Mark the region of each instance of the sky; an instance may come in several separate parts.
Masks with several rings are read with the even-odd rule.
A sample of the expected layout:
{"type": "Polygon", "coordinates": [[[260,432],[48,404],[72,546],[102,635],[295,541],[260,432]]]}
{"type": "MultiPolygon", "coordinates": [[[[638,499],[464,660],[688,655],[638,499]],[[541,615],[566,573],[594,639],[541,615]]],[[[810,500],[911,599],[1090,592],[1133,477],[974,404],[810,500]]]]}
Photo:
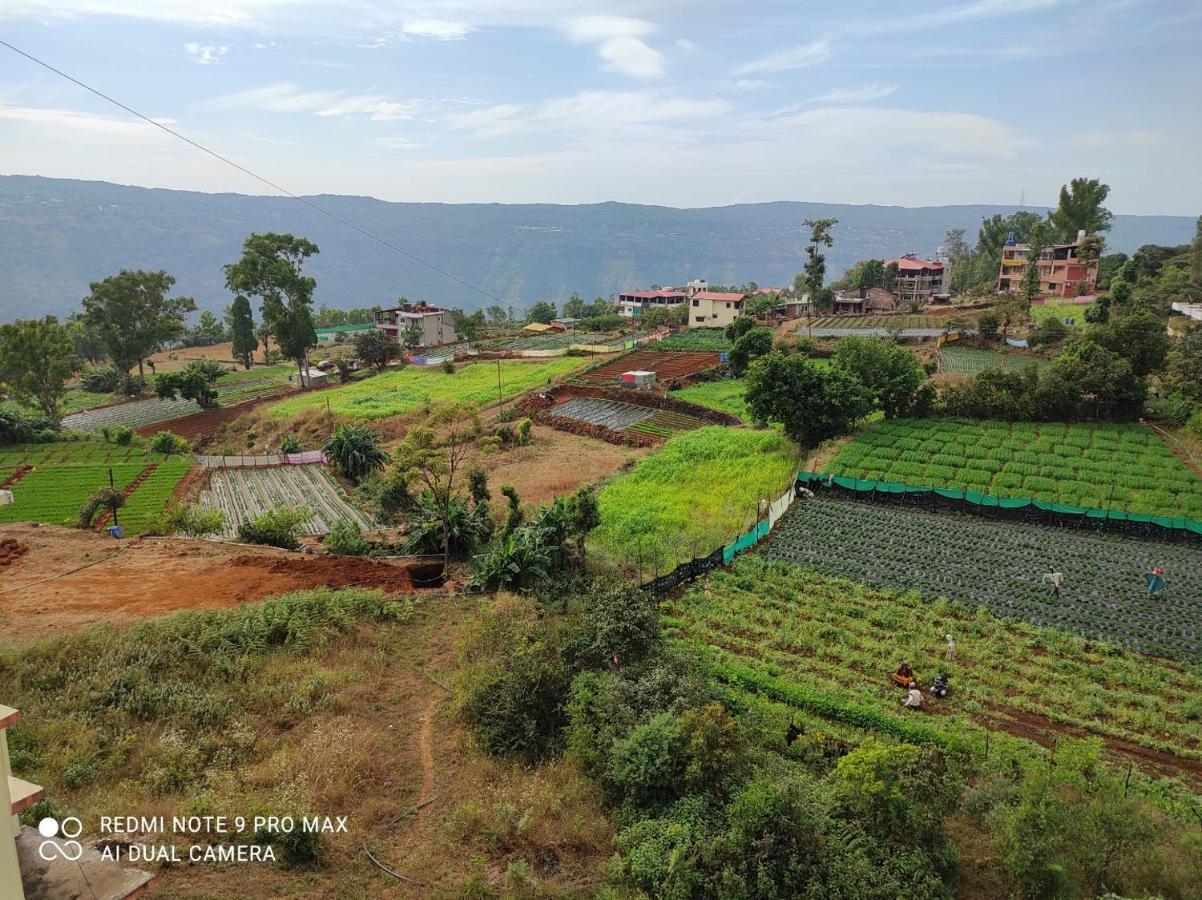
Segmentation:
{"type": "MultiPolygon", "coordinates": [[[[1108,206],[1117,213],[1195,215],[1202,211],[1202,116],[1197,115],[1202,74],[1202,5],[1195,0],[975,0],[917,3],[791,0],[393,0],[389,2],[274,0],[0,0],[1,38],[298,194],[360,194],[396,201],[585,203],[611,200],[694,207],[780,199],[915,206],[975,203],[1054,205],[1059,186],[1076,176],[1099,177],[1113,187],[1108,206]]],[[[0,171],[205,191],[274,193],[268,188],[0,46],[0,171]]]]}

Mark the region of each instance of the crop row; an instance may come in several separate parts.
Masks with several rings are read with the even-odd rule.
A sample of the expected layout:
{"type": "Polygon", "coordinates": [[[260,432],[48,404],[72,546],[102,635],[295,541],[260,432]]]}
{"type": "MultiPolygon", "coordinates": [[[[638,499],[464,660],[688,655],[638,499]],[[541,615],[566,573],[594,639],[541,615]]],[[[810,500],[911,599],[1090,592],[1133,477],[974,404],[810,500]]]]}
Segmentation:
{"type": "Polygon", "coordinates": [[[97,490],[109,486],[109,474],[111,469],[114,485],[119,489],[125,489],[147,466],[143,462],[106,465],[89,465],[41,466],[23,477],[13,490],[14,503],[0,507],[0,522],[14,522],[33,521],[66,526],[74,524],[83,505],[97,490]]]}
{"type": "Polygon", "coordinates": [[[79,441],[24,445],[12,445],[0,450],[0,466],[31,465],[49,465],[151,461],[156,457],[161,459],[161,455],[142,448],[123,447],[99,441],[79,441]]]}
{"type": "Polygon", "coordinates": [[[709,423],[690,415],[669,410],[656,410],[652,416],[631,426],[628,430],[635,431],[667,437],[671,435],[707,426],[709,423]]]}
{"type": "Polygon", "coordinates": [[[171,498],[175,488],[191,467],[190,461],[174,458],[159,465],[137,488],[126,500],[118,514],[118,519],[127,533],[133,534],[144,532],[157,521],[171,498]]]}
{"type": "Polygon", "coordinates": [[[978,491],[1001,497],[1028,498],[1090,508],[1109,508],[1174,517],[1202,518],[1202,482],[1179,461],[1151,429],[1141,426],[1098,426],[1055,423],[1001,423],[952,420],[888,421],[865,429],[837,455],[828,468],[833,474],[862,479],[978,491]]]}
{"type": "Polygon", "coordinates": [[[550,409],[550,414],[596,425],[615,431],[620,431],[652,417],[656,411],[652,409],[625,403],[588,397],[574,397],[550,409]]]}
{"type": "Polygon", "coordinates": [[[672,351],[683,350],[727,352],[732,348],[732,342],[727,339],[722,329],[691,329],[685,332],[673,334],[660,341],[649,343],[646,349],[664,351],[672,351]]]}
{"type": "Polygon", "coordinates": [[[220,509],[225,515],[225,536],[234,537],[238,525],[268,511],[289,507],[306,507],[314,512],[304,528],[306,533],[317,535],[328,533],[331,527],[341,519],[349,519],[363,528],[371,528],[370,520],[350,503],[319,464],[270,468],[224,469],[213,471],[209,488],[201,494],[202,505],[220,509]]]}
{"type": "Polygon", "coordinates": [[[1202,676],[1195,670],[1089,642],[1078,637],[1010,622],[976,609],[940,601],[926,602],[915,593],[883,592],[749,554],[738,559],[730,571],[712,573],[707,583],[668,600],[665,620],[669,633],[707,659],[719,679],[853,726],[926,742],[938,739],[929,734],[901,734],[898,729],[950,730],[965,715],[993,727],[1011,715],[1034,714],[1048,721],[1194,759],[1202,759],[1202,737],[1197,722],[1202,676]],[[902,658],[908,659],[924,686],[941,670],[952,674],[953,697],[939,704],[953,715],[932,717],[921,723],[898,719],[897,692],[887,678],[902,658]],[[943,660],[944,634],[954,634],[958,650],[954,661],[943,660]]]}
{"type": "Polygon", "coordinates": [[[1046,366],[1047,362],[1035,357],[991,351],[947,346],[942,349],[942,370],[949,373],[972,374],[994,369],[1019,370],[1028,365],[1034,365],[1039,368],[1046,366]]]}
{"type": "Polygon", "coordinates": [[[881,506],[850,500],[820,497],[798,502],[777,527],[764,552],[769,557],[805,566],[826,574],[853,577],[869,585],[900,590],[912,588],[929,595],[987,607],[995,614],[1167,656],[1202,659],[1202,549],[1041,526],[881,506]],[[1158,597],[1147,596],[1143,575],[1155,566],[1163,566],[1169,589],[1158,597]],[[1063,573],[1062,597],[1056,599],[1043,575],[1053,570],[1063,573]]]}
{"type": "MultiPolygon", "coordinates": [[[[912,328],[933,329],[942,328],[948,320],[940,317],[921,315],[910,315],[875,315],[859,316],[835,315],[816,317],[811,324],[813,328],[866,329],[912,328]]],[[[811,323],[806,319],[803,324],[808,327],[811,323]]]]}

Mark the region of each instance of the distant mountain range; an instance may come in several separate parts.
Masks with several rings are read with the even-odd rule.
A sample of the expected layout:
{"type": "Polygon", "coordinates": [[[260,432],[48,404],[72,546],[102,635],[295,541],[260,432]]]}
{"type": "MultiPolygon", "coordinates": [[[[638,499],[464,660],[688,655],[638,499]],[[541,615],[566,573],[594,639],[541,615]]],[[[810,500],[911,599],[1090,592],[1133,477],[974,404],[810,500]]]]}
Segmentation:
{"type": "MultiPolygon", "coordinates": [[[[827,269],[833,278],[858,259],[935,252],[948,228],[964,227],[972,241],[982,218],[997,212],[1009,215],[1019,207],[976,205],[913,208],[786,201],[688,209],[611,202],[587,205],[394,203],[358,196],[322,195],[307,199],[363,229],[518,307],[540,299],[564,300],[573,290],[588,298],[655,283],[678,284],[698,276],[714,283],[788,284],[801,268],[805,218],[838,217],[827,269]]],[[[254,231],[287,231],[307,236],[322,249],[309,268],[318,281],[317,303],[344,307],[388,303],[400,295],[473,309],[494,302],[292,199],[140,188],[107,183],[22,176],[0,176],[0,319],[76,311],[91,282],[126,267],[169,270],[177,279],[177,292],[193,295],[202,309],[220,310],[229,302],[221,267],[237,258],[242,240],[254,231]]],[[[1117,216],[1107,239],[1109,249],[1131,252],[1145,243],[1182,244],[1192,239],[1195,221],[1187,216],[1117,216]]]]}

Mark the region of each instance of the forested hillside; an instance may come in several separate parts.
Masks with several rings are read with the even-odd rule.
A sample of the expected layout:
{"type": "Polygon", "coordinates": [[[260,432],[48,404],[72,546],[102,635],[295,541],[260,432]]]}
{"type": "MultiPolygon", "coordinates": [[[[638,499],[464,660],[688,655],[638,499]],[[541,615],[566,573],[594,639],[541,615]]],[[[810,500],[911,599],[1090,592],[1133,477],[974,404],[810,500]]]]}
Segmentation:
{"type": "MultiPolygon", "coordinates": [[[[785,285],[800,269],[804,219],[835,215],[839,220],[827,270],[836,275],[856,260],[907,252],[934,253],[948,228],[964,227],[972,238],[984,216],[1017,208],[977,205],[919,208],[784,202],[687,209],[616,203],[582,205],[390,203],[366,197],[330,196],[315,198],[323,207],[518,306],[573,292],[592,297],[635,286],[705,277],[713,282],[785,285]]],[[[384,303],[400,294],[473,309],[493,301],[410,261],[292,199],[148,189],[106,183],[0,175],[0,309],[5,319],[44,313],[64,314],[76,309],[90,282],[124,267],[165,268],[178,278],[177,291],[195,296],[200,309],[221,310],[231,299],[222,282],[221,265],[237,259],[242,241],[252,231],[283,231],[306,235],[322,249],[310,266],[318,281],[317,302],[339,307],[384,303]]],[[[1195,222],[1186,216],[1116,216],[1107,248],[1129,252],[1146,243],[1181,244],[1191,240],[1195,222]]]]}

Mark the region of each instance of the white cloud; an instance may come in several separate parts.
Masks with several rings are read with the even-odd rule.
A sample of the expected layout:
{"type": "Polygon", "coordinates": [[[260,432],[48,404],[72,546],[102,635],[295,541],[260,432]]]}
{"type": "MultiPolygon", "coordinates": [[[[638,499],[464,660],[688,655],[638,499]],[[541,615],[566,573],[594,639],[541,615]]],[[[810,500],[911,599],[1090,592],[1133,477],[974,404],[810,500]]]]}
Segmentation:
{"type": "MultiPolygon", "coordinates": [[[[493,137],[533,131],[558,131],[573,135],[596,135],[611,134],[615,128],[639,129],[641,134],[653,133],[662,138],[676,139],[681,135],[661,130],[689,122],[709,120],[731,113],[732,106],[724,100],[695,100],[650,90],[633,91],[585,91],[569,96],[551,99],[529,109],[513,104],[502,104],[448,117],[453,128],[470,131],[481,137],[493,137]]],[[[629,136],[633,133],[628,130],[623,133],[629,136]]]]}
{"type": "Polygon", "coordinates": [[[205,45],[195,42],[188,42],[183,46],[188,57],[199,64],[207,65],[220,63],[222,57],[228,54],[230,47],[223,45],[205,45]]]}
{"type": "Polygon", "coordinates": [[[215,110],[252,110],[287,113],[305,112],[320,117],[365,117],[373,121],[389,121],[410,118],[427,105],[423,100],[396,101],[375,93],[353,94],[343,91],[302,91],[290,82],[280,82],[217,97],[202,104],[205,108],[215,110]]]}
{"type": "Polygon", "coordinates": [[[775,83],[761,79],[738,79],[728,84],[731,88],[742,91],[751,91],[774,87],[775,83]]]}
{"type": "Polygon", "coordinates": [[[408,36],[432,38],[438,40],[456,40],[461,39],[476,29],[470,23],[437,19],[417,19],[404,22],[401,27],[401,32],[408,36]]]}
{"type": "Polygon", "coordinates": [[[570,39],[578,43],[594,43],[603,64],[603,69],[639,79],[648,80],[661,77],[664,72],[664,56],[642,39],[654,31],[654,25],[646,20],[621,16],[595,15],[576,18],[569,21],[564,30],[570,39]]]}
{"type": "Polygon", "coordinates": [[[896,91],[897,85],[877,83],[873,82],[857,88],[837,88],[815,98],[810,102],[833,104],[852,104],[868,102],[889,96],[896,91]]]}
{"type": "Polygon", "coordinates": [[[692,41],[686,38],[678,38],[674,43],[677,49],[686,53],[696,53],[700,51],[700,48],[692,41]]]}
{"type": "Polygon", "coordinates": [[[807,44],[772,53],[744,64],[734,69],[733,75],[747,75],[786,71],[816,65],[829,59],[834,55],[828,40],[820,39],[807,44]]]}
{"type": "Polygon", "coordinates": [[[974,0],[972,2],[894,18],[865,17],[861,22],[857,22],[850,30],[860,34],[879,34],[920,31],[959,23],[1003,16],[1012,17],[1022,13],[1056,6],[1061,0],[974,0]]]}
{"type": "MultiPolygon", "coordinates": [[[[85,113],[66,109],[0,105],[0,119],[89,132],[96,134],[123,136],[144,136],[162,133],[150,124],[140,120],[85,113]]],[[[156,122],[166,125],[174,124],[175,119],[157,118],[156,122]]]]}

